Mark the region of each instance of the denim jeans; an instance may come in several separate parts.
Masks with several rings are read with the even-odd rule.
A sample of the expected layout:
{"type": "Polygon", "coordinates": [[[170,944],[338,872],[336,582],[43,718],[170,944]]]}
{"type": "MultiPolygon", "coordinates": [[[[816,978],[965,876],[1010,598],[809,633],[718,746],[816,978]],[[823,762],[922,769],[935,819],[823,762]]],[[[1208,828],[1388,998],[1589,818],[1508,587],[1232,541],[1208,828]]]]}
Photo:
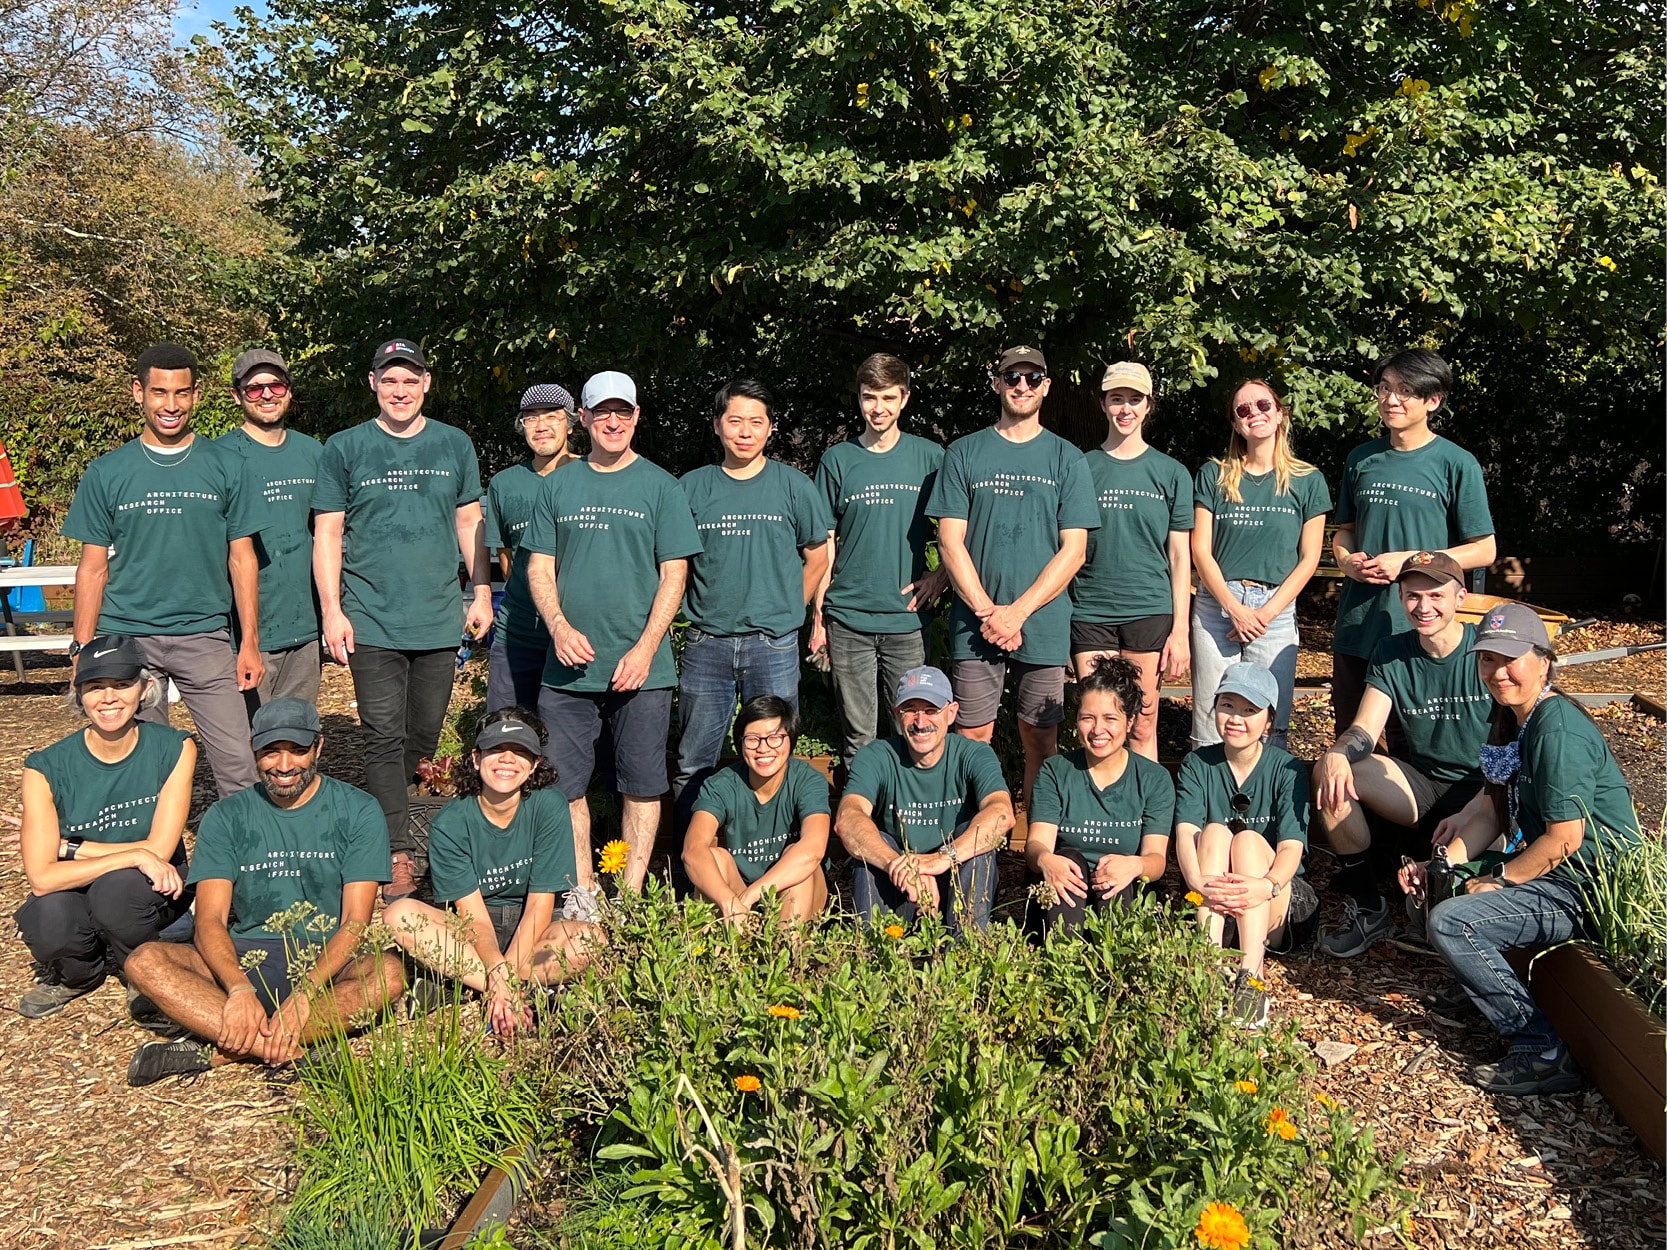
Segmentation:
{"type": "Polygon", "coordinates": [[[799,679],[798,632],[772,637],[759,633],[725,636],[711,635],[691,626],[686,633],[678,691],[680,739],[676,774],[672,786],[680,815],[685,822],[701,783],[717,764],[736,714],[737,702],[768,694],[780,696],[797,708],[799,679]]]}
{"type": "Polygon", "coordinates": [[[542,687],[542,678],[550,643],[534,646],[508,640],[502,629],[496,629],[489,653],[488,684],[485,711],[489,713],[506,707],[517,706],[536,711],[542,687]]]}
{"type": "Polygon", "coordinates": [[[905,672],[925,663],[924,632],[917,630],[896,634],[868,634],[852,630],[829,618],[826,624],[828,654],[842,718],[842,759],[848,767],[856,752],[882,734],[882,715],[887,731],[896,731],[890,711],[894,694],[905,672]]]}
{"type": "Polygon", "coordinates": [[[409,791],[419,763],[434,752],[442,729],[456,673],[455,649],[406,651],[359,644],[349,657],[359,718],[364,731],[361,751],[366,789],[378,801],[386,819],[391,851],[409,853],[416,848],[409,827],[409,791]]]}
{"type": "Polygon", "coordinates": [[[1429,939],[1478,1008],[1514,1051],[1542,1053],[1559,1043],[1558,1034],[1504,958],[1505,950],[1551,946],[1580,935],[1586,912],[1579,883],[1569,876],[1547,874],[1528,883],[1477,894],[1462,895],[1438,904],[1431,913],[1428,928],[1429,939]]]}
{"type": "MultiPolygon", "coordinates": [[[[1279,614],[1261,637],[1247,644],[1230,637],[1232,618],[1202,586],[1195,595],[1190,631],[1192,658],[1193,722],[1191,737],[1193,748],[1221,741],[1214,724],[1213,705],[1215,692],[1229,665],[1243,661],[1269,668],[1278,682],[1279,701],[1267,741],[1284,748],[1290,724],[1299,642],[1294,602],[1279,614]]],[[[1228,581],[1227,588],[1240,603],[1253,610],[1263,607],[1273,596],[1274,590],[1256,583],[1228,581]]]]}
{"type": "MultiPolygon", "coordinates": [[[[996,891],[998,871],[996,852],[988,852],[960,864],[953,885],[948,871],[936,877],[940,902],[940,915],[949,931],[958,934],[965,928],[987,929],[996,891]]],[[[870,926],[876,924],[876,914],[895,914],[904,925],[914,922],[918,908],[891,880],[887,872],[861,861],[853,861],[853,900],[860,922],[870,926]]],[[[882,829],[881,836],[894,850],[902,849],[882,829]]],[[[964,832],[964,826],[955,833],[964,832]]]]}

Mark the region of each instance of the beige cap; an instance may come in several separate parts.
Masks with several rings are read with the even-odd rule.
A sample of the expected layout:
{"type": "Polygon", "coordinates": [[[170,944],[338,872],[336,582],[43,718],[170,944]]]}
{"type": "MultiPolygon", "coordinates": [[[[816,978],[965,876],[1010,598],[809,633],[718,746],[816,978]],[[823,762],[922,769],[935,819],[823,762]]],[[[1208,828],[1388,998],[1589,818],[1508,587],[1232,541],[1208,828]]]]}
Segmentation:
{"type": "Polygon", "coordinates": [[[1134,362],[1119,362],[1108,367],[1103,375],[1100,387],[1102,392],[1121,387],[1137,390],[1144,395],[1151,396],[1155,391],[1150,373],[1145,366],[1134,362]]]}

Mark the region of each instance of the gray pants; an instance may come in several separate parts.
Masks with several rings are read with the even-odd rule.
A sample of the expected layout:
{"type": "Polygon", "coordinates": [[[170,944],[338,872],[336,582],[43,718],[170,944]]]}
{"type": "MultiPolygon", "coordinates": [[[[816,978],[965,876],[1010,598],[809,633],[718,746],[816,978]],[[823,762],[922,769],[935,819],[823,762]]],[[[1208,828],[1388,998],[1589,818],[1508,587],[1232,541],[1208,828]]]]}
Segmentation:
{"type": "Polygon", "coordinates": [[[164,701],[141,718],[169,724],[169,705],[166,700],[166,684],[170,679],[178,688],[196,727],[222,798],[254,785],[258,778],[251,749],[248,710],[237,685],[236,658],[226,629],[200,634],[135,638],[148,665],[164,684],[164,701]]]}
{"type": "Polygon", "coordinates": [[[830,618],[826,625],[831,672],[840,705],[843,729],[842,758],[847,767],[857,751],[881,734],[881,710],[887,710],[885,732],[896,732],[889,713],[896,688],[907,671],[925,663],[925,645],[922,630],[896,634],[866,634],[851,630],[830,618]]]}
{"type": "Polygon", "coordinates": [[[316,640],[287,649],[261,653],[266,672],[258,688],[244,693],[248,713],[251,718],[261,705],[280,698],[296,698],[316,705],[320,694],[322,653],[320,643],[316,640]]]}

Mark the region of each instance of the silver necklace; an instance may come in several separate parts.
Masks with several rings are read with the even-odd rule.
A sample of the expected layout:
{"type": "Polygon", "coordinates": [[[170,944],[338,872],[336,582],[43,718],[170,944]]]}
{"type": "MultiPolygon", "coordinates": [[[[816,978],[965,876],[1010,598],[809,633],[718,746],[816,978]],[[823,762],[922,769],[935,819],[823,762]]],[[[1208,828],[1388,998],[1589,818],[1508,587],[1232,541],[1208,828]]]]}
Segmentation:
{"type": "Polygon", "coordinates": [[[194,449],[196,440],[194,433],[192,440],[186,447],[184,451],[174,455],[164,455],[160,459],[150,451],[141,438],[139,442],[142,451],[148,461],[158,467],[171,468],[176,467],[188,459],[194,449]]]}

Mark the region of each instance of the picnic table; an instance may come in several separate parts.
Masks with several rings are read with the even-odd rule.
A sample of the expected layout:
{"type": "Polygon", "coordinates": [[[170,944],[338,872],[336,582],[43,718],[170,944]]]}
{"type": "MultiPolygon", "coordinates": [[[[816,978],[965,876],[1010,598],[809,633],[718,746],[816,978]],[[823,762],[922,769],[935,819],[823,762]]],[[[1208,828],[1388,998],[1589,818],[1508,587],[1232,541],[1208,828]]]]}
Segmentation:
{"type": "Polygon", "coordinates": [[[0,638],[0,652],[12,652],[15,670],[20,681],[25,679],[23,651],[67,650],[72,637],[71,633],[53,634],[22,634],[18,626],[51,623],[70,623],[74,612],[63,610],[13,611],[8,590],[27,587],[73,586],[77,566],[23,565],[0,568],[0,605],[4,618],[4,636],[0,638]]]}

